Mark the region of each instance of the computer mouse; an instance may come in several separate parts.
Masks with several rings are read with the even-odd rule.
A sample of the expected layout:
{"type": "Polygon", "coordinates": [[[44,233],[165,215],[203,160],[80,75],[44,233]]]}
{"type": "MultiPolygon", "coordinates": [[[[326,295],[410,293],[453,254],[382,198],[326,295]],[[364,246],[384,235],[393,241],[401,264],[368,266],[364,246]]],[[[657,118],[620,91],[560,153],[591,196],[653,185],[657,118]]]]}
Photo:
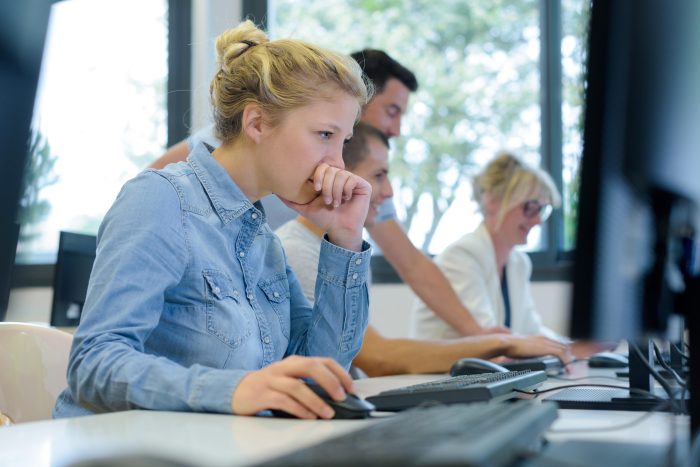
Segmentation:
{"type": "MultiPolygon", "coordinates": [[[[334,410],[335,414],[332,419],[361,419],[370,417],[371,412],[375,410],[375,406],[369,402],[353,394],[348,393],[343,401],[336,401],[320,386],[314,382],[305,381],[305,384],[311,389],[334,410]]],[[[289,418],[295,418],[294,416],[286,412],[278,410],[271,410],[275,416],[289,418]]]]}
{"type": "Polygon", "coordinates": [[[627,356],[618,353],[605,351],[593,354],[588,359],[588,366],[595,368],[623,368],[629,366],[629,361],[627,356]]]}
{"type": "Polygon", "coordinates": [[[462,358],[453,364],[450,370],[450,375],[453,376],[467,375],[498,372],[508,372],[508,369],[496,363],[487,360],[476,358],[462,358]]]}

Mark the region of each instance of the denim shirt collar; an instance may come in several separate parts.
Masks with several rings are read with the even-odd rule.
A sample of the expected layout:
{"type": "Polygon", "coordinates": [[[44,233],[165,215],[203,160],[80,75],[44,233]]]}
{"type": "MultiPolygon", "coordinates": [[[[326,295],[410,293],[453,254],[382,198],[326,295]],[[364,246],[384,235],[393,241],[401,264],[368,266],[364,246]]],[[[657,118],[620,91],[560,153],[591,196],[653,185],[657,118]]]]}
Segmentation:
{"type": "MultiPolygon", "coordinates": [[[[226,171],[210,153],[215,149],[200,141],[193,149],[188,158],[188,162],[197,177],[210,200],[215,211],[225,225],[227,224],[254,206],[226,171]]],[[[260,203],[255,203],[256,209],[260,203]]]]}

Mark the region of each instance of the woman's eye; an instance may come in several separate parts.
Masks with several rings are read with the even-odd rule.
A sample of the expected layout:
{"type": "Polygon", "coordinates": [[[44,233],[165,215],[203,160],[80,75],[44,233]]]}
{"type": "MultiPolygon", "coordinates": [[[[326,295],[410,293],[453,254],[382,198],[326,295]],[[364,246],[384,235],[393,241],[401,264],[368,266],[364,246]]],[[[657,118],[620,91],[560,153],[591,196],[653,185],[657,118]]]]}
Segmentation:
{"type": "Polygon", "coordinates": [[[332,132],[326,131],[321,131],[319,133],[322,139],[327,140],[332,136],[332,132]]]}

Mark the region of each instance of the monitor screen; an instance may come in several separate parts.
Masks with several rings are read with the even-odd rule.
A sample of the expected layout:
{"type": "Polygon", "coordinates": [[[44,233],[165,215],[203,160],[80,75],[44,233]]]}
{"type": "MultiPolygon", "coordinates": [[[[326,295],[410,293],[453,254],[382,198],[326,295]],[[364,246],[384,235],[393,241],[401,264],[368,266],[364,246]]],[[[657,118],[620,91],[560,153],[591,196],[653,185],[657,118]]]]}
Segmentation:
{"type": "Polygon", "coordinates": [[[4,319],[6,313],[19,229],[16,223],[19,200],[21,195],[23,175],[28,151],[28,144],[36,90],[41,64],[51,2],[47,0],[25,0],[17,2],[11,1],[0,2],[0,141],[2,141],[0,181],[0,320],[4,319]]]}
{"type": "Polygon", "coordinates": [[[700,204],[700,30],[700,2],[689,0],[662,2],[655,0],[627,0],[623,1],[594,1],[592,5],[586,90],[584,140],[581,174],[571,330],[572,337],[614,340],[664,333],[670,315],[674,310],[674,294],[684,287],[679,265],[682,237],[692,237],[698,233],[697,209],[700,204]]]}
{"type": "Polygon", "coordinates": [[[54,277],[54,291],[50,324],[53,326],[74,327],[78,325],[85,300],[90,276],[96,253],[96,236],[65,232],[61,232],[60,235],[58,252],[54,277]]]}

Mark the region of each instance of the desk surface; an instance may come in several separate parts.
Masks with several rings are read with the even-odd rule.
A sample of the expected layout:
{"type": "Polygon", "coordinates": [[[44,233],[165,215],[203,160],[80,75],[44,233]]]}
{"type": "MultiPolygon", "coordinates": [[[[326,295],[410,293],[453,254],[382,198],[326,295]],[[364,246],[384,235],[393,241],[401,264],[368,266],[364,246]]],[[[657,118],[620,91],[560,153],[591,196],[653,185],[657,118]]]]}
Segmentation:
{"type": "MultiPolygon", "coordinates": [[[[233,466],[250,464],[280,455],[362,427],[373,420],[310,421],[210,414],[140,411],[130,411],[77,418],[26,423],[0,429],[0,466],[62,466],[86,457],[131,453],[147,453],[201,466],[233,466]]],[[[689,417],[659,413],[647,414],[643,420],[628,427],[611,431],[604,430],[637,420],[646,414],[637,412],[561,410],[547,437],[552,440],[583,439],[655,444],[668,443],[674,428],[681,439],[687,439],[689,417]],[[591,429],[591,431],[572,433],[563,430],[591,429]]],[[[441,378],[445,375],[404,375],[355,381],[358,394],[365,397],[387,389],[441,378]]],[[[588,383],[616,384],[608,378],[613,373],[609,370],[588,370],[584,363],[573,365],[570,378],[585,376],[588,383]]],[[[542,387],[553,387],[571,382],[550,378],[542,387]]],[[[619,380],[620,384],[626,384],[626,380],[619,380]]]]}

